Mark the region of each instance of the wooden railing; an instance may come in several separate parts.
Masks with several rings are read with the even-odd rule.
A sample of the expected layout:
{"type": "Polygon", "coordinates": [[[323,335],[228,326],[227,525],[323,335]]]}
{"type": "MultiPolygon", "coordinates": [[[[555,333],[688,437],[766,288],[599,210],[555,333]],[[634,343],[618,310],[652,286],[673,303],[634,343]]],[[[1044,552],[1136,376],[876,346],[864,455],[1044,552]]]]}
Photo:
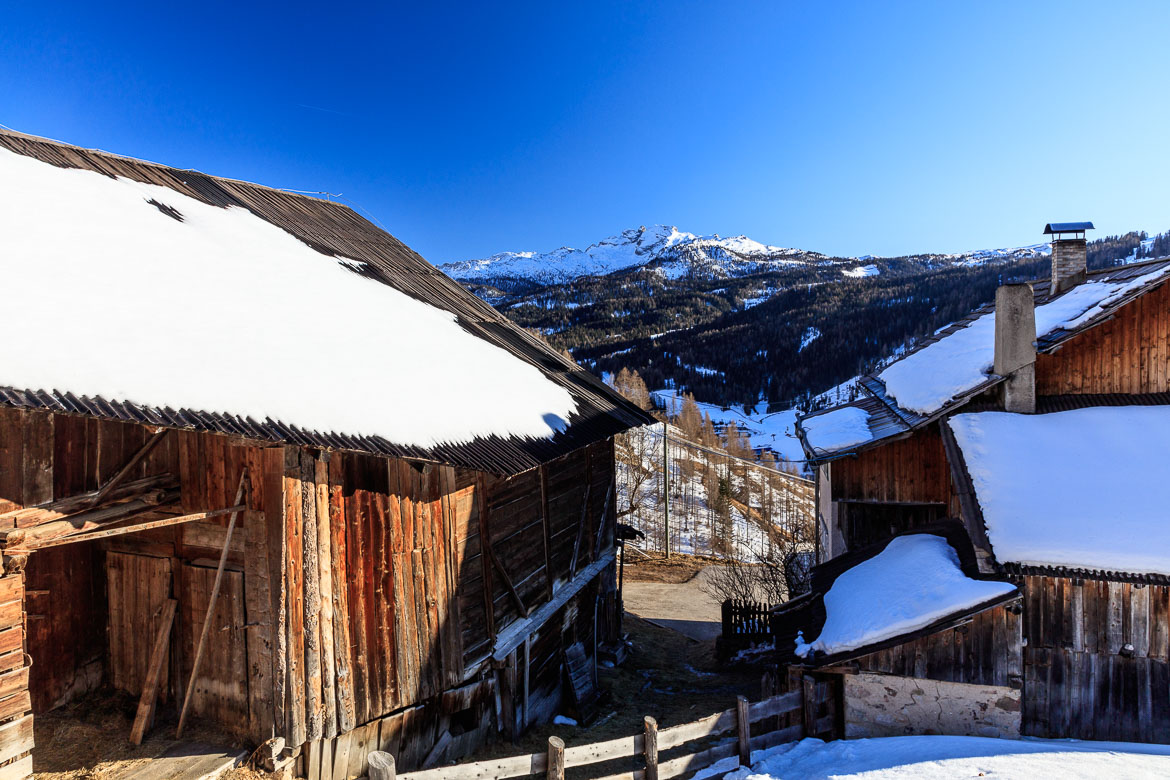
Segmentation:
{"type": "Polygon", "coordinates": [[[496,780],[532,776],[563,780],[565,769],[626,758],[642,758],[644,768],[609,775],[601,780],[665,780],[698,771],[724,759],[738,757],[739,765],[748,765],[751,752],[799,739],[806,733],[801,719],[806,710],[801,689],[752,703],[739,696],[736,707],[690,723],[659,729],[653,717],[645,717],[643,733],[592,744],[569,747],[558,737],[550,737],[547,752],[435,768],[395,775],[392,758],[387,754],[370,754],[371,780],[496,780]],[[695,750],[660,762],[660,754],[690,743],[730,735],[713,743],[695,746],[695,750]],[[776,729],[770,724],[793,720],[796,724],[776,729]],[[756,736],[752,734],[752,724],[758,724],[756,736]]]}
{"type": "Polygon", "coordinates": [[[722,602],[721,613],[722,632],[716,644],[717,657],[722,661],[726,661],[738,652],[754,645],[772,641],[772,618],[771,609],[768,605],[750,601],[729,599],[722,602]]]}

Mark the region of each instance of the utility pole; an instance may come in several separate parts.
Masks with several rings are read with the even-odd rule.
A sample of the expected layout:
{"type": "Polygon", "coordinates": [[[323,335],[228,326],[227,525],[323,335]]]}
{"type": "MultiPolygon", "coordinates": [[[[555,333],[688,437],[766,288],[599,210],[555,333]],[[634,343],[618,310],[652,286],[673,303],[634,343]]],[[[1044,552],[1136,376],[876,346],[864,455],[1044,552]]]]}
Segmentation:
{"type": "Polygon", "coordinates": [[[663,492],[664,502],[664,542],[665,556],[668,560],[671,554],[670,535],[670,499],[669,495],[670,483],[668,444],[668,421],[663,421],[663,478],[664,488],[663,492]]]}

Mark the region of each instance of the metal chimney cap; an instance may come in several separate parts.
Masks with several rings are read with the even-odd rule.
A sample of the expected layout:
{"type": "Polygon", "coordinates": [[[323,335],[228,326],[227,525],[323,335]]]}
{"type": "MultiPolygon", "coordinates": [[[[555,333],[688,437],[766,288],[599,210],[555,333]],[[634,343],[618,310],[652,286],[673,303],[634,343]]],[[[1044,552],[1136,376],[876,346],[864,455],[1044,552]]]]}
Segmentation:
{"type": "Polygon", "coordinates": [[[1094,224],[1088,220],[1083,222],[1053,223],[1047,223],[1044,232],[1045,235],[1062,233],[1083,232],[1088,230],[1095,229],[1094,224]]]}

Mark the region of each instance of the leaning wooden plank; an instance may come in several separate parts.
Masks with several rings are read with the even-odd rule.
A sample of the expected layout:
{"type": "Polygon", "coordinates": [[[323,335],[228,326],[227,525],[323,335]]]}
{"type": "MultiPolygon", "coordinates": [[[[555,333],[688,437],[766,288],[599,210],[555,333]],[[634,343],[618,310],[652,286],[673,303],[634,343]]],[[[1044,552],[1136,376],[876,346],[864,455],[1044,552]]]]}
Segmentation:
{"type": "Polygon", "coordinates": [[[199,641],[197,645],[186,692],[179,716],[179,720],[176,730],[176,738],[181,737],[190,703],[198,676],[199,667],[203,654],[222,579],[233,531],[240,511],[247,509],[241,502],[244,496],[248,477],[246,466],[241,473],[234,503],[236,509],[231,514],[224,544],[211,593],[199,641]]]}
{"type": "Polygon", "coordinates": [[[527,618],[515,622],[497,636],[496,642],[492,655],[496,661],[502,661],[532,633],[538,629],[574,596],[598,575],[607,566],[614,561],[615,554],[613,550],[608,550],[605,555],[580,572],[568,583],[561,587],[553,598],[540,606],[527,618]]]}
{"type": "Polygon", "coordinates": [[[167,599],[162,606],[161,617],[150,659],[146,678],[138,705],[136,716],[130,734],[130,742],[135,745],[141,745],[145,733],[152,721],[164,664],[169,644],[172,624],[178,602],[174,599],[167,599]]]}
{"type": "Polygon", "coordinates": [[[241,504],[224,509],[166,518],[118,528],[98,531],[60,538],[34,544],[28,545],[26,549],[36,550],[54,546],[77,543],[127,534],[158,528],[171,526],[204,520],[225,515],[234,515],[247,508],[241,504]]]}
{"type": "Polygon", "coordinates": [[[169,432],[169,429],[162,428],[157,431],[100,490],[98,490],[90,502],[90,506],[96,506],[116,487],[124,480],[127,475],[152,452],[169,432]]]}
{"type": "Polygon", "coordinates": [[[0,762],[7,761],[34,748],[33,716],[30,714],[16,720],[0,725],[0,762]]]}

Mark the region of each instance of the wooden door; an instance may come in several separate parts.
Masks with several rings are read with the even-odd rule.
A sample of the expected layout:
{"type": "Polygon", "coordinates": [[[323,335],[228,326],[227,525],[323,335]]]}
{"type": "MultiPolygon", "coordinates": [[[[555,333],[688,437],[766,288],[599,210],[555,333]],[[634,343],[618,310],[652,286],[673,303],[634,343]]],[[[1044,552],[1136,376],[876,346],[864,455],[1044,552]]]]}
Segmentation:
{"type": "MultiPolygon", "coordinates": [[[[190,708],[192,714],[206,718],[234,731],[246,733],[249,726],[249,712],[243,573],[225,569],[207,637],[190,708]]],[[[182,569],[182,592],[180,602],[182,621],[182,685],[186,685],[191,673],[191,666],[202,629],[216,574],[216,568],[185,564],[182,569]]]]}
{"type": "MultiPolygon", "coordinates": [[[[111,686],[136,696],[141,694],[164,603],[172,594],[171,560],[167,558],[112,552],[107,552],[106,557],[109,627],[109,677],[111,686]]],[[[161,700],[167,701],[169,660],[163,667],[160,689],[161,700]]]]}

